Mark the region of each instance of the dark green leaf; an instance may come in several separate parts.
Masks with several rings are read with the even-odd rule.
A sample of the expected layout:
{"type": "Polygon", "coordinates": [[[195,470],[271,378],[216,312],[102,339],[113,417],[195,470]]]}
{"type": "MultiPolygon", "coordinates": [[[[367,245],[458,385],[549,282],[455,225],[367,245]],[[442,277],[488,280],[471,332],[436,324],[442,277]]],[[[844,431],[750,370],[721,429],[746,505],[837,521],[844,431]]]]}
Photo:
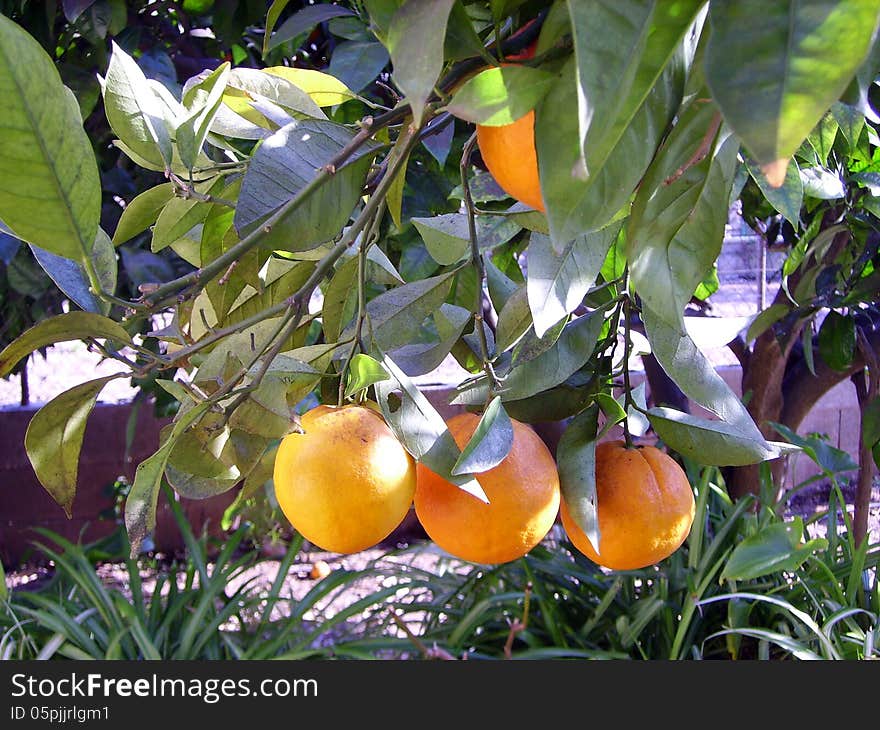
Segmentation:
{"type": "Polygon", "coordinates": [[[773,186],[758,164],[751,159],[746,159],[748,171],[769,203],[797,228],[799,224],[801,208],[803,204],[804,187],[797,162],[793,159],[788,165],[782,185],[773,186]]]}
{"type": "Polygon", "coordinates": [[[611,245],[619,233],[622,224],[615,223],[601,230],[588,233],[577,237],[565,245],[560,253],[555,252],[549,237],[538,233],[531,234],[528,252],[528,298],[537,336],[542,337],[547,330],[580,305],[587,292],[594,284],[611,245]]]}
{"type": "Polygon", "coordinates": [[[490,403],[483,414],[478,425],[452,470],[452,474],[456,475],[480,473],[489,470],[501,463],[507,456],[513,444],[514,435],[512,423],[501,403],[501,398],[496,396],[490,403]]]}
{"type": "Polygon", "coordinates": [[[64,87],[54,63],[34,38],[5,16],[0,15],[0,95],[5,100],[0,126],[0,216],[19,238],[50,252],[77,261],[92,251],[101,213],[101,189],[97,166],[91,144],[83,128],[78,105],[71,92],[64,87]]]}
{"type": "Polygon", "coordinates": [[[532,317],[527,297],[526,287],[522,286],[509,297],[499,314],[496,329],[496,347],[499,353],[506,351],[515,345],[526,333],[532,325],[532,317]]]}
{"type": "Polygon", "coordinates": [[[46,404],[31,418],[25,435],[24,446],[35,473],[43,487],[64,510],[68,517],[72,517],[72,507],[76,492],[78,466],[87,420],[103,387],[119,375],[111,375],[84,383],[62,393],[46,404]]]}
{"type": "Polygon", "coordinates": [[[411,107],[415,125],[421,123],[425,104],[432,92],[442,69],[444,56],[444,40],[448,19],[454,0],[408,0],[395,13],[390,22],[385,44],[389,50],[393,65],[393,77],[396,84],[403,92],[411,107]]]}
{"type": "Polygon", "coordinates": [[[589,314],[577,317],[567,324],[555,344],[541,355],[515,367],[507,374],[500,394],[504,401],[522,399],[537,394],[563,382],[583,366],[594,352],[604,319],[604,314],[601,309],[589,314]]]}
{"type": "Polygon", "coordinates": [[[375,387],[379,404],[386,420],[408,452],[415,458],[437,474],[486,503],[488,499],[477,480],[467,475],[457,476],[451,473],[461,453],[441,416],[427,399],[389,357],[383,356],[382,364],[393,380],[376,383],[375,387]],[[400,403],[395,410],[388,399],[398,386],[401,391],[400,403]]]}
{"type": "Polygon", "coordinates": [[[773,428],[787,441],[800,449],[813,461],[822,468],[826,475],[833,476],[842,472],[851,471],[858,469],[858,465],[848,453],[832,446],[825,440],[816,436],[801,437],[792,430],[782,424],[773,423],[773,428]]]}
{"type": "Polygon", "coordinates": [[[747,410],[683,328],[673,328],[666,324],[645,306],[642,317],[653,354],[663,369],[688,397],[719,417],[725,423],[767,449],[766,443],[747,410]]]}
{"type": "Polygon", "coordinates": [[[586,174],[591,176],[598,173],[620,140],[693,22],[703,2],[699,0],[624,0],[595,0],[591,2],[568,2],[577,64],[577,98],[581,146],[584,156],[586,174]]]}
{"type": "Polygon", "coordinates": [[[90,338],[109,339],[123,345],[130,341],[130,336],[118,323],[106,317],[90,312],[69,312],[41,321],[26,331],[0,353],[0,377],[6,377],[23,357],[38,349],[58,342],[90,338]]]}
{"type": "MultiPolygon", "coordinates": [[[[76,261],[56,255],[32,245],[31,246],[34,257],[59,288],[82,310],[107,315],[111,305],[91,292],[91,283],[83,265],[76,261]]],[[[103,229],[99,228],[91,255],[92,265],[105,292],[113,294],[116,288],[118,267],[115,252],[112,244],[103,229]]]]}
{"type": "Polygon", "coordinates": [[[839,371],[846,371],[852,363],[856,348],[856,332],[853,318],[832,310],[825,317],[818,334],[818,350],[821,357],[830,368],[839,371]]]}
{"type": "MultiPolygon", "coordinates": [[[[242,237],[265,223],[315,178],[316,172],[329,163],[352,138],[354,134],[344,126],[321,120],[302,120],[285,126],[263,141],[251,161],[244,179],[235,215],[235,226],[242,237]]],[[[264,246],[293,252],[309,250],[335,236],[347,221],[359,199],[376,145],[368,143],[358,151],[350,162],[336,171],[330,179],[273,225],[271,233],[265,236],[264,246]]]]}
{"type": "Polygon", "coordinates": [[[758,337],[789,313],[790,307],[784,304],[776,303],[760,312],[755,318],[750,325],[746,335],[746,343],[749,343],[758,337]]]}
{"type": "Polygon", "coordinates": [[[384,46],[374,41],[363,42],[357,41],[345,41],[336,46],[332,56],[328,72],[344,83],[355,93],[359,92],[375,80],[389,62],[388,52],[384,46]]]}
{"type": "MultiPolygon", "coordinates": [[[[873,0],[818,0],[807,4],[794,0],[766,3],[761,0],[745,0],[737,2],[711,2],[709,17],[712,31],[706,53],[705,72],[713,96],[731,127],[760,165],[785,162],[791,157],[829,108],[841,95],[867,55],[877,24],[880,3],[873,0]]],[[[781,168],[773,183],[781,183],[781,168]]]]}
{"type": "Polygon", "coordinates": [[[880,397],[876,397],[864,406],[861,421],[861,440],[864,446],[870,449],[880,442],[880,397]]]}
{"type": "Polygon", "coordinates": [[[569,513],[577,526],[584,532],[594,549],[598,551],[601,537],[598,516],[598,502],[595,475],[595,453],[598,422],[598,406],[592,405],[573,419],[568,425],[557,446],[557,459],[562,495],[569,513]]]}
{"type": "Polygon", "coordinates": [[[591,170],[588,179],[583,178],[578,112],[573,102],[577,93],[576,70],[573,60],[566,65],[558,82],[537,108],[535,134],[543,199],[545,203],[554,249],[561,252],[567,243],[588,232],[601,229],[608,225],[627,203],[653,158],[657,146],[679,106],[684,87],[684,59],[676,56],[663,73],[622,134],[600,169],[591,170]]]}
{"type": "MultiPolygon", "coordinates": [[[[332,18],[337,17],[354,15],[353,11],[343,6],[332,4],[317,4],[306,6],[289,17],[268,39],[267,51],[270,51],[282,44],[312,30],[315,26],[332,18]]],[[[280,3],[276,1],[270,11],[275,11],[273,25],[267,24],[266,33],[268,37],[282,9],[287,3],[280,3]],[[276,10],[275,6],[280,4],[281,7],[276,10]]]]}
{"type": "Polygon", "coordinates": [[[827,541],[823,539],[815,539],[803,544],[804,527],[802,518],[796,516],[792,521],[772,523],[754,534],[747,537],[735,547],[725,566],[720,579],[749,581],[768,575],[785,571],[794,572],[816,551],[827,549],[827,541]]]}
{"type": "Polygon", "coordinates": [[[429,373],[438,367],[455,346],[472,315],[469,310],[445,302],[433,315],[434,325],[439,339],[428,342],[413,342],[396,349],[391,353],[394,360],[406,374],[412,377],[429,373]]]}
{"type": "Polygon", "coordinates": [[[522,65],[512,65],[487,69],[472,77],[459,88],[445,109],[453,115],[472,123],[490,126],[499,126],[512,123],[532,110],[546,94],[556,79],[555,75],[548,72],[522,65]]]}
{"type": "Polygon", "coordinates": [[[727,218],[727,203],[736,168],[738,141],[722,128],[709,155],[697,164],[686,167],[693,158],[716,119],[712,105],[695,101],[682,114],[645,176],[633,206],[627,231],[628,257],[634,287],[647,307],[671,325],[681,321],[684,309],[697,287],[710,271],[721,250],[727,218]]]}
{"type": "MultiPolygon", "coordinates": [[[[385,292],[369,302],[366,309],[367,322],[364,328],[366,334],[381,348],[389,350],[408,344],[412,339],[428,315],[437,310],[447,297],[451,288],[454,274],[450,273],[397,287],[385,292]]],[[[345,339],[353,335],[355,326],[353,322],[343,332],[340,338],[345,339]]]]}
{"type": "Polygon", "coordinates": [[[654,407],[648,410],[648,417],[654,430],[663,442],[679,453],[702,464],[722,466],[739,466],[753,464],[780,456],[782,451],[759,436],[747,433],[726,422],[701,418],[669,408],[654,407]]]}

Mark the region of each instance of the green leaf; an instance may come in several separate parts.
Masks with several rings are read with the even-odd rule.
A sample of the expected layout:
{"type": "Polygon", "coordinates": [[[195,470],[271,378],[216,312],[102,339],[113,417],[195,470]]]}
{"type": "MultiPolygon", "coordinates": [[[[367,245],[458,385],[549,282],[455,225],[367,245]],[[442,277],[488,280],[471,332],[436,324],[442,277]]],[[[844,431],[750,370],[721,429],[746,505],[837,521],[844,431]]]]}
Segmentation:
{"type": "Polygon", "coordinates": [[[842,472],[853,471],[859,468],[858,465],[848,453],[832,446],[825,440],[816,436],[802,437],[789,428],[779,423],[772,423],[773,428],[788,442],[799,448],[815,463],[820,466],[826,475],[832,477],[842,472]]]}
{"type": "Polygon", "coordinates": [[[283,78],[307,94],[318,107],[329,107],[341,104],[351,99],[357,98],[356,94],[338,79],[327,73],[310,69],[281,66],[276,66],[263,69],[264,73],[283,78]]]}
{"type": "Polygon", "coordinates": [[[448,19],[454,0],[408,0],[394,14],[391,19],[385,44],[391,56],[393,67],[393,79],[404,95],[412,110],[415,125],[421,124],[425,104],[432,92],[443,67],[444,53],[444,40],[448,19]]]}
{"type": "Polygon", "coordinates": [[[610,223],[627,204],[654,156],[657,146],[679,106],[684,88],[684,60],[679,53],[668,66],[629,123],[600,169],[593,169],[586,180],[582,168],[578,113],[572,101],[577,95],[576,67],[573,60],[563,68],[559,81],[536,109],[535,136],[541,184],[554,249],[561,252],[567,243],[588,232],[602,229],[610,223]]]}
{"type": "Polygon", "coordinates": [[[364,42],[356,41],[344,41],[335,48],[328,68],[328,72],[344,83],[354,92],[359,92],[372,83],[385,68],[389,61],[389,55],[387,49],[380,43],[373,41],[364,42]]]}
{"type": "Polygon", "coordinates": [[[376,383],[388,380],[389,376],[387,372],[378,361],[366,354],[358,353],[352,357],[348,367],[345,396],[350,397],[359,391],[367,388],[376,383]]]}
{"type": "MultiPolygon", "coordinates": [[[[92,286],[83,263],[53,254],[31,244],[31,249],[37,261],[59,288],[77,305],[85,311],[107,315],[110,309],[110,304],[92,292],[92,286]]],[[[103,291],[113,294],[116,290],[118,269],[115,250],[106,233],[99,227],[90,257],[92,266],[97,274],[103,291]]]]}
{"type": "Polygon", "coordinates": [[[324,295],[324,300],[322,310],[322,324],[326,341],[334,342],[339,340],[343,328],[356,314],[358,293],[357,288],[358,266],[357,257],[352,257],[341,263],[331,278],[324,295]]]}
{"type": "Polygon", "coordinates": [[[740,400],[717,372],[712,364],[698,348],[683,327],[671,327],[645,306],[642,312],[642,318],[653,355],[666,373],[688,397],[719,417],[722,421],[752,440],[766,448],[766,443],[750,415],[740,400]]]}
{"type": "Polygon", "coordinates": [[[434,326],[437,332],[438,338],[429,342],[417,342],[409,343],[392,351],[393,359],[407,375],[412,377],[428,373],[436,369],[453,349],[461,337],[466,325],[471,319],[472,314],[468,309],[445,303],[433,314],[434,326]]]}
{"type": "Polygon", "coordinates": [[[177,149],[184,166],[191,171],[195,165],[213,121],[219,110],[230,73],[230,63],[224,62],[205,78],[186,90],[184,96],[184,104],[187,109],[187,115],[179,122],[176,132],[177,149]]]}
{"type": "Polygon", "coordinates": [[[403,371],[385,354],[380,362],[393,379],[375,384],[378,402],[387,422],[406,449],[413,457],[443,478],[488,504],[488,499],[478,481],[468,475],[457,476],[451,473],[461,453],[441,416],[403,371]],[[400,401],[395,409],[389,398],[399,386],[401,392],[400,401]]]}
{"type": "Polygon", "coordinates": [[[35,39],[5,16],[0,16],[0,95],[5,103],[0,121],[0,216],[19,238],[54,254],[77,260],[91,253],[98,227],[101,209],[101,189],[98,170],[91,144],[83,128],[78,106],[71,92],[64,87],[54,64],[35,39]]]}
{"type": "Polygon", "coordinates": [[[789,313],[791,309],[787,304],[776,303],[761,311],[755,318],[750,325],[746,335],[746,343],[749,343],[758,337],[789,313]]]}
{"type": "MultiPolygon", "coordinates": [[[[271,439],[280,438],[288,434],[292,430],[291,412],[287,402],[288,382],[284,379],[267,374],[257,388],[249,394],[246,400],[234,410],[229,420],[230,427],[240,429],[246,433],[271,439]]],[[[306,381],[306,391],[310,391],[320,379],[316,373],[297,373],[297,378],[306,381]]]]}
{"type": "Polygon", "coordinates": [[[512,123],[532,110],[548,92],[556,78],[554,74],[524,65],[512,65],[484,70],[470,79],[459,88],[445,110],[466,121],[487,126],[499,126],[512,123]]]}
{"type": "Polygon", "coordinates": [[[559,442],[556,456],[562,495],[569,512],[576,525],[584,532],[594,549],[598,552],[601,537],[598,516],[598,502],[595,473],[595,453],[598,424],[598,406],[592,405],[570,421],[559,442]]]}
{"type": "Polygon", "coordinates": [[[463,259],[468,253],[470,249],[469,229],[466,215],[459,213],[451,213],[438,216],[426,218],[415,217],[411,219],[432,258],[442,265],[451,265],[463,259]]]}
{"type": "Polygon", "coordinates": [[[791,223],[797,229],[799,225],[801,209],[803,205],[804,187],[797,162],[793,159],[787,167],[784,179],[781,185],[773,186],[756,161],[746,157],[747,169],[768,202],[791,223]]]}
{"type": "Polygon", "coordinates": [[[90,338],[110,339],[123,345],[130,342],[130,336],[118,323],[104,316],[89,312],[70,312],[43,320],[27,330],[0,353],[0,379],[8,376],[16,364],[24,357],[36,350],[58,342],[90,338]]]}
{"type": "Polygon", "coordinates": [[[270,41],[277,22],[290,0],[273,0],[273,1],[267,12],[262,49],[262,56],[264,57],[270,52],[270,41]]]}
{"type": "Polygon", "coordinates": [[[770,4],[757,0],[745,0],[737,2],[713,2],[710,6],[711,33],[706,51],[705,72],[713,97],[723,111],[726,120],[760,166],[788,161],[830,107],[841,95],[867,55],[876,29],[880,4],[875,0],[816,0],[806,3],[795,0],[782,0],[770,4]]]}
{"type": "Polygon", "coordinates": [[[522,286],[509,297],[499,314],[496,329],[496,348],[499,353],[506,351],[515,345],[526,333],[532,325],[532,316],[529,306],[526,287],[522,286]]]}
{"type": "Polygon", "coordinates": [[[609,249],[619,233],[622,224],[616,223],[598,231],[593,231],[577,237],[565,245],[561,252],[554,251],[550,238],[537,232],[531,235],[528,251],[528,300],[538,337],[542,337],[547,330],[578,307],[589,289],[594,285],[609,249]]]}
{"type": "Polygon", "coordinates": [[[785,571],[794,572],[816,551],[826,550],[828,543],[823,539],[814,539],[805,544],[801,542],[804,532],[803,518],[795,517],[792,521],[771,523],[758,532],[747,537],[735,547],[728,560],[719,580],[736,580],[749,581],[768,575],[785,571]]]}
{"type": "Polygon", "coordinates": [[[145,160],[160,168],[169,168],[173,158],[172,141],[163,113],[161,102],[136,62],[113,41],[112,54],[103,87],[104,105],[108,123],[126,147],[145,160]]]}
{"type": "Polygon", "coordinates": [[[593,176],[599,172],[624,134],[663,70],[674,54],[703,4],[702,0],[594,0],[587,2],[568,0],[577,67],[577,94],[579,133],[586,175],[593,176]]]}
{"type": "MultiPolygon", "coordinates": [[[[194,197],[173,197],[168,201],[159,214],[152,232],[151,248],[153,252],[158,252],[175,242],[204,220],[211,208],[211,204],[194,197]]],[[[224,183],[221,176],[195,185],[196,192],[203,194],[218,194],[224,183]]]]}
{"type": "Polygon", "coordinates": [[[866,448],[873,449],[880,441],[880,397],[875,397],[863,407],[861,421],[861,441],[866,448]]]}
{"type": "Polygon", "coordinates": [[[475,430],[452,469],[452,475],[471,474],[485,472],[501,463],[508,455],[513,444],[514,434],[512,423],[501,403],[501,398],[496,396],[485,410],[475,430]]]}
{"type": "MultiPolygon", "coordinates": [[[[315,178],[316,172],[328,164],[355,135],[346,127],[325,120],[302,120],[288,124],[263,141],[251,160],[243,182],[234,219],[239,235],[243,237],[263,225],[315,178]]],[[[309,250],[337,235],[348,220],[360,197],[362,188],[377,144],[369,143],[359,149],[347,164],[337,170],[332,177],[274,224],[270,233],[265,236],[262,246],[294,252],[309,250]]]]}
{"type": "Polygon", "coordinates": [[[856,336],[855,323],[853,318],[832,310],[825,317],[818,334],[818,350],[821,357],[826,364],[834,370],[841,372],[846,371],[852,364],[856,349],[856,336]]]}
{"type": "Polygon", "coordinates": [[[653,428],[662,441],[679,453],[702,464],[722,466],[740,466],[757,463],[779,457],[782,451],[758,435],[747,433],[726,422],[701,418],[665,407],[655,407],[648,410],[648,417],[653,428]]]}
{"type": "Polygon", "coordinates": [[[627,232],[628,256],[633,285],[647,307],[671,325],[681,322],[685,307],[699,284],[706,278],[721,251],[727,217],[730,189],[736,172],[738,141],[722,128],[709,155],[700,162],[684,169],[697,153],[707,134],[711,132],[716,113],[712,105],[695,101],[684,111],[646,174],[632,208],[627,232]]]}
{"type": "Polygon", "coordinates": [[[500,395],[504,401],[527,398],[560,384],[584,366],[594,352],[604,320],[604,311],[598,310],[588,314],[575,318],[565,326],[559,338],[553,346],[538,357],[518,365],[506,374],[500,395]]]}
{"type": "Polygon", "coordinates": [[[185,413],[173,426],[167,438],[157,451],[138,465],[134,480],[125,503],[125,523],[131,545],[131,558],[136,559],[140,551],[143,541],[156,525],[156,511],[158,496],[167,461],[179,437],[208,410],[211,403],[200,403],[185,413]]]}
{"type": "Polygon", "coordinates": [[[103,387],[119,375],[110,375],[78,385],[62,393],[43,406],[31,419],[25,434],[24,446],[35,473],[41,484],[70,518],[77,485],[77,476],[79,461],[87,420],[103,387]]]}
{"type": "Polygon", "coordinates": [[[124,243],[145,230],[155,223],[160,213],[165,206],[174,196],[173,183],[162,183],[136,196],[125,208],[120,218],[113,236],[114,246],[124,243]]]}
{"type": "MultiPolygon", "coordinates": [[[[452,285],[454,274],[449,273],[396,287],[380,295],[368,303],[366,309],[367,321],[363,330],[370,335],[366,339],[373,341],[384,350],[391,350],[410,343],[428,315],[437,310],[447,297],[452,285]]],[[[351,323],[342,333],[341,338],[345,339],[354,335],[355,323],[351,323]]]]}
{"type": "MultiPolygon", "coordinates": [[[[244,92],[244,102],[258,111],[265,116],[277,117],[286,121],[278,121],[276,126],[281,126],[290,120],[287,114],[279,114],[273,105],[279,106],[283,112],[324,120],[326,116],[307,92],[298,86],[284,74],[274,70],[238,67],[228,73],[227,82],[228,88],[244,92]]],[[[228,89],[223,101],[229,106],[231,100],[228,89]]],[[[185,96],[192,90],[187,88],[185,96]]]]}
{"type": "Polygon", "coordinates": [[[825,168],[818,167],[801,168],[800,173],[805,195],[822,200],[834,200],[844,198],[847,193],[845,184],[838,175],[825,168]]]}
{"type": "Polygon", "coordinates": [[[315,26],[332,18],[337,17],[354,15],[353,11],[343,6],[331,4],[319,4],[306,6],[292,15],[272,34],[272,30],[281,12],[287,3],[276,0],[270,10],[269,16],[272,20],[271,26],[267,19],[266,36],[264,40],[264,55],[280,45],[312,30],[315,26]]]}
{"type": "Polygon", "coordinates": [[[606,427],[610,424],[617,424],[627,419],[627,412],[620,403],[611,395],[607,393],[598,393],[596,396],[597,403],[606,417],[606,427]]]}

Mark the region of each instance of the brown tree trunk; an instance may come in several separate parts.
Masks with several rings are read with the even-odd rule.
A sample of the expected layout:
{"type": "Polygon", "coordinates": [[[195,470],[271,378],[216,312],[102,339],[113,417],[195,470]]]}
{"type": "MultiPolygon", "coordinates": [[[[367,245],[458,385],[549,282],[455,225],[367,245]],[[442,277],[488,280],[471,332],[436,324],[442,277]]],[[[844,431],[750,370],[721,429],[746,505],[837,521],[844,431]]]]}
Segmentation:
{"type": "MultiPolygon", "coordinates": [[[[860,437],[859,444],[859,468],[854,505],[853,527],[855,544],[859,546],[868,535],[868,521],[875,466],[871,447],[860,437]]],[[[877,396],[877,387],[880,382],[874,373],[869,381],[864,369],[852,376],[852,381],[855,385],[860,411],[860,434],[864,433],[864,422],[867,405],[877,396]]]]}

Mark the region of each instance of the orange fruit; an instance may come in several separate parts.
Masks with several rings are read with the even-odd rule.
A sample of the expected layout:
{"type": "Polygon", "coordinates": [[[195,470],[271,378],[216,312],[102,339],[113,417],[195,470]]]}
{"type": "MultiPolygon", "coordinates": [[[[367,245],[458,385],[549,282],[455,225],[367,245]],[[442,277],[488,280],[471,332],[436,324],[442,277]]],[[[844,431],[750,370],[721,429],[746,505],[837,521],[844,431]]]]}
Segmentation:
{"type": "MultiPolygon", "coordinates": [[[[504,563],[525,555],[543,539],[554,523],[559,508],[560,496],[558,474],[554,460],[542,440],[529,426],[513,420],[514,438],[510,452],[501,463],[489,470],[475,475],[489,500],[487,504],[437,475],[422,464],[417,465],[417,484],[415,498],[416,515],[429,536],[442,548],[451,554],[465,560],[480,563],[504,563]]],[[[460,449],[465,446],[479,423],[480,417],[469,412],[454,416],[446,424],[460,449]]]]}
{"type": "MultiPolygon", "coordinates": [[[[531,111],[508,125],[494,126],[476,125],[477,141],[484,162],[495,180],[504,191],[517,200],[540,211],[545,211],[540,185],[536,149],[534,137],[535,111],[531,111]]],[[[511,60],[531,58],[534,54],[536,43],[532,45],[519,54],[507,57],[511,60]]]]}
{"type": "Polygon", "coordinates": [[[312,580],[319,580],[325,578],[332,572],[331,568],[327,562],[322,560],[317,560],[312,566],[309,575],[312,580]]]}
{"type": "Polygon", "coordinates": [[[380,414],[370,408],[354,405],[338,407],[322,405],[307,412],[300,418],[304,433],[291,433],[284,438],[278,448],[274,466],[274,489],[279,506],[292,525],[308,540],[324,550],[340,553],[357,552],[373,546],[389,535],[403,520],[411,506],[416,484],[415,462],[399,442],[380,414]]]}
{"type": "Polygon", "coordinates": [[[477,140],[483,160],[495,180],[506,193],[517,200],[539,211],[545,211],[540,185],[534,135],[535,113],[531,111],[508,125],[494,126],[477,125],[477,140]]]}
{"type": "Polygon", "coordinates": [[[623,441],[600,443],[596,449],[596,483],[600,537],[600,553],[596,552],[586,535],[575,523],[563,498],[561,510],[562,524],[571,542],[588,557],[599,565],[616,570],[636,569],[657,563],[677,550],[689,534],[695,516],[695,503],[692,489],[682,468],[669,456],[655,447],[647,446],[627,449],[623,441]]]}

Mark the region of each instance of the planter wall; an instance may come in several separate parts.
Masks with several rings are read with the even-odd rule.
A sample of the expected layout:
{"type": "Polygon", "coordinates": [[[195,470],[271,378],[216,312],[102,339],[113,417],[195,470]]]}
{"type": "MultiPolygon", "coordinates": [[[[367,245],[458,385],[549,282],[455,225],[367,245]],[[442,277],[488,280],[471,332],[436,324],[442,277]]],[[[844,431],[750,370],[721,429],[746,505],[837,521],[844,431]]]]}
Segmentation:
{"type": "MultiPolygon", "coordinates": [[[[137,464],[158,449],[160,428],[165,423],[154,418],[150,404],[140,407],[131,453],[125,457],[126,428],[132,409],[131,404],[97,404],[89,419],[80,458],[77,493],[73,507],[73,516],[70,520],[38,482],[23,447],[24,437],[30,419],[39,407],[0,410],[0,558],[6,567],[31,558],[40,558],[34,552],[33,541],[42,537],[32,529],[38,527],[48,528],[73,541],[89,542],[111,534],[116,526],[115,522],[98,518],[100,513],[113,507],[112,485],[120,474],[132,480],[137,464]]],[[[232,491],[207,500],[180,500],[183,510],[197,534],[203,529],[217,535],[222,514],[236,494],[232,491]]],[[[154,541],[157,550],[169,552],[183,547],[180,535],[164,497],[160,497],[154,541]]]]}

